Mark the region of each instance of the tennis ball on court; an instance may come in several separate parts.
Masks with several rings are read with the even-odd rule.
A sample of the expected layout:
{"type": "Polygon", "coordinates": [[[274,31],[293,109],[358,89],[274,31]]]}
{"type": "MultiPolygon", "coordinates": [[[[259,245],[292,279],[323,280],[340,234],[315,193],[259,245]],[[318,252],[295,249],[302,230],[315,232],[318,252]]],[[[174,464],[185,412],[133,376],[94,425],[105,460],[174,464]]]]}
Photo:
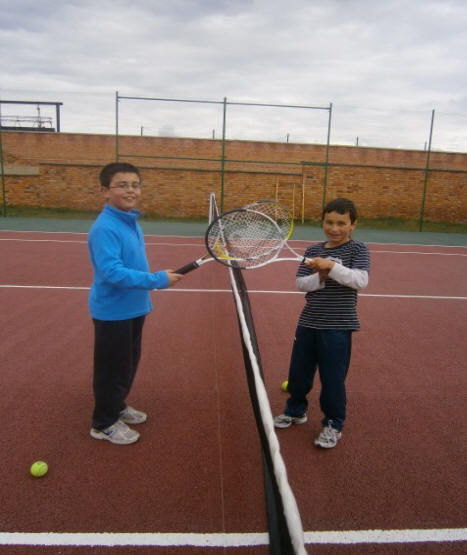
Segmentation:
{"type": "Polygon", "coordinates": [[[36,461],[31,465],[30,472],[32,476],[37,477],[41,477],[45,475],[48,471],[48,466],[46,462],[42,461],[36,461]]]}
{"type": "Polygon", "coordinates": [[[288,382],[287,380],[283,382],[282,381],[281,387],[282,391],[287,392],[288,390],[288,382]]]}

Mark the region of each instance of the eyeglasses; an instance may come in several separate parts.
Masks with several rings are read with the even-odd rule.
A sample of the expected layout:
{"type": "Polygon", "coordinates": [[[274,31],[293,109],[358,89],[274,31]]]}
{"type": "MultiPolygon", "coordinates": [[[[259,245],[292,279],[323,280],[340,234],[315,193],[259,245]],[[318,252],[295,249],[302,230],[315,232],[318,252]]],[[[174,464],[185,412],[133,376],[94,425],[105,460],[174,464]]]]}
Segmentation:
{"type": "Polygon", "coordinates": [[[141,183],[136,182],[132,183],[122,182],[117,182],[114,186],[109,187],[111,188],[115,188],[127,191],[131,189],[137,191],[141,189],[141,183]]]}

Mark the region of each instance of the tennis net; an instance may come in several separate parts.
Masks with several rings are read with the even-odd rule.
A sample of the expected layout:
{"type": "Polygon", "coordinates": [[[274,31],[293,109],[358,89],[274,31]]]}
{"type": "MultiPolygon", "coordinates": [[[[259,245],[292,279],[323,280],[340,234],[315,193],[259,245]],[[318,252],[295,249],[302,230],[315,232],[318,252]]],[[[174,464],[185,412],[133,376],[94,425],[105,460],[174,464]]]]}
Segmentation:
{"type": "MultiPolygon", "coordinates": [[[[260,354],[254,324],[248,293],[242,272],[239,268],[228,268],[236,308],[246,374],[251,402],[261,443],[262,450],[270,551],[274,555],[301,555],[306,554],[302,524],[295,498],[288,482],[286,468],[280,452],[279,442],[275,433],[272,413],[264,383],[260,354]]],[[[219,215],[214,193],[210,194],[210,221],[219,215]]]]}

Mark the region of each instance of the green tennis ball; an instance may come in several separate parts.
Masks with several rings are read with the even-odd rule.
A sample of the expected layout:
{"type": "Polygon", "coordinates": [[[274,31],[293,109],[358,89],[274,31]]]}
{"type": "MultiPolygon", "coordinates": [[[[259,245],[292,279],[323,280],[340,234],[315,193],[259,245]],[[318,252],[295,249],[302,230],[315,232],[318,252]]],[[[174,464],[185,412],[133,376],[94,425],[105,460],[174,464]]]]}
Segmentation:
{"type": "Polygon", "coordinates": [[[30,472],[32,476],[37,477],[41,477],[45,475],[48,471],[48,466],[46,462],[42,461],[36,461],[31,465],[30,472]]]}
{"type": "Polygon", "coordinates": [[[288,382],[287,380],[283,382],[282,381],[281,387],[282,391],[287,392],[288,390],[288,382]]]}

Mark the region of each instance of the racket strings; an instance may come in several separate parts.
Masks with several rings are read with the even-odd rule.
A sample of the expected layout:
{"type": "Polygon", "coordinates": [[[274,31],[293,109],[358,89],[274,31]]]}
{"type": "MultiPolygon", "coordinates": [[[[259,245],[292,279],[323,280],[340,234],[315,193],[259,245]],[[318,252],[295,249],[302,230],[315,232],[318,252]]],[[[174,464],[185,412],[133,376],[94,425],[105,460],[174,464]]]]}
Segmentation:
{"type": "Polygon", "coordinates": [[[250,203],[245,208],[259,212],[272,219],[280,230],[281,236],[285,239],[289,239],[293,232],[293,220],[289,211],[285,206],[275,201],[267,200],[250,203]]]}
{"type": "Polygon", "coordinates": [[[277,225],[269,218],[261,213],[250,210],[236,210],[224,214],[212,223],[207,235],[207,247],[212,256],[222,262],[235,260],[237,266],[243,268],[249,268],[261,265],[275,258],[283,245],[283,239],[277,225]],[[219,244],[223,254],[219,256],[219,244]]]}

